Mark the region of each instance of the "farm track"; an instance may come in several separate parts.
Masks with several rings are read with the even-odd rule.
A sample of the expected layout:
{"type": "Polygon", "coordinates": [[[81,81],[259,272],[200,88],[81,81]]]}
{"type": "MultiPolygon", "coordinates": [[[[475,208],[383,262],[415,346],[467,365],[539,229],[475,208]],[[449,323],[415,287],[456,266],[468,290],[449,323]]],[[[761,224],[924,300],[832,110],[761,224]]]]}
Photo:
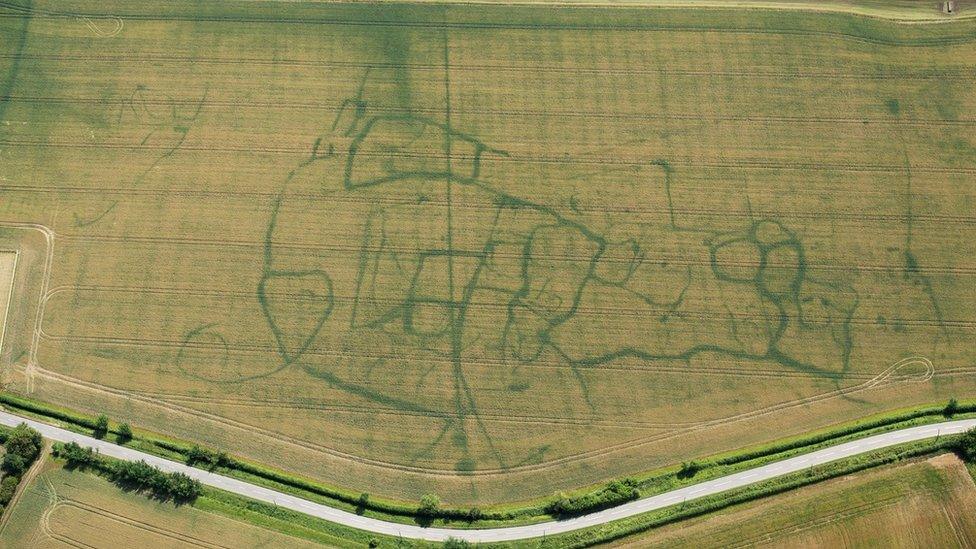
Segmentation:
{"type": "MultiPolygon", "coordinates": [[[[179,349],[183,348],[220,351],[225,350],[269,355],[269,361],[276,351],[270,341],[266,344],[229,343],[211,344],[160,338],[155,339],[100,336],[56,335],[41,330],[41,340],[58,343],[73,342],[136,348],[179,349]]],[[[665,372],[678,371],[686,374],[747,376],[780,377],[825,378],[825,373],[807,373],[796,371],[768,372],[758,374],[751,370],[738,370],[731,368],[700,367],[693,370],[655,366],[642,363],[620,367],[618,371],[651,372],[665,372]]],[[[408,353],[352,353],[310,347],[303,355],[352,363],[354,358],[378,361],[414,360],[431,364],[449,365],[453,363],[450,357],[433,356],[429,353],[414,356],[408,353]]],[[[565,361],[540,357],[536,360],[518,364],[523,368],[543,368],[565,370],[573,367],[565,361]]],[[[465,360],[465,364],[472,368],[491,366],[501,367],[513,365],[506,360],[480,357],[465,360]]],[[[580,368],[593,371],[614,370],[610,365],[602,364],[598,366],[585,366],[580,368]]],[[[941,323],[918,320],[918,326],[942,327],[941,323]]],[[[846,378],[847,374],[838,371],[833,379],[846,378]]],[[[683,358],[660,361],[663,362],[683,362],[683,358]]],[[[757,315],[754,320],[760,321],[764,317],[757,315]]]]}
{"type": "MultiPolygon", "coordinates": [[[[608,313],[612,313],[635,318],[658,318],[665,314],[686,319],[713,321],[743,320],[761,322],[766,319],[765,315],[721,312],[711,313],[705,310],[686,310],[676,311],[670,306],[649,306],[638,308],[614,307],[604,307],[581,305],[575,311],[584,316],[602,316],[608,313]]],[[[78,287],[59,287],[51,290],[44,298],[45,302],[55,295],[71,291],[114,292],[135,294],[229,298],[254,298],[254,292],[240,292],[217,290],[204,291],[188,288],[173,288],[169,289],[151,288],[122,288],[107,286],[80,286],[78,287]]],[[[954,319],[935,320],[891,317],[887,321],[908,326],[939,326],[965,328],[976,328],[976,320],[954,319]]],[[[470,308],[500,311],[507,311],[509,303],[481,302],[471,300],[470,308]]],[[[833,324],[837,319],[825,316],[805,314],[802,321],[807,324],[833,324]]],[[[307,301],[307,297],[299,293],[289,294],[265,294],[272,297],[298,302],[307,301]]],[[[855,316],[848,321],[852,324],[877,325],[877,319],[855,316]]],[[[353,297],[333,296],[334,303],[351,304],[355,302],[353,297]]],[[[375,299],[374,303],[395,306],[402,302],[387,299],[375,299]]],[[[60,335],[45,333],[50,339],[60,339],[60,335]]]]}
{"type": "Polygon", "coordinates": [[[439,22],[386,19],[292,18],[283,17],[195,16],[178,14],[160,15],[131,13],[115,14],[99,14],[88,12],[57,12],[31,9],[8,2],[0,2],[0,9],[5,8],[13,13],[0,12],[0,18],[49,17],[74,19],[116,17],[124,21],[161,22],[276,24],[307,26],[326,26],[412,28],[435,30],[535,30],[594,31],[603,30],[617,32],[676,32],[717,33],[733,35],[780,36],[806,36],[825,37],[863,44],[897,47],[927,47],[970,43],[973,39],[970,35],[900,39],[891,37],[879,38],[844,32],[794,29],[788,30],[778,30],[756,27],[751,28],[741,27],[733,28],[702,25],[675,25],[623,24],[618,21],[609,24],[486,22],[443,21],[439,22]]]}
{"type": "MultiPolygon", "coordinates": [[[[325,411],[365,415],[381,415],[415,417],[429,417],[422,413],[379,406],[338,405],[322,403],[288,402],[277,399],[200,397],[139,391],[132,391],[138,394],[173,402],[199,404],[216,404],[269,409],[308,410],[325,411]]],[[[679,423],[669,423],[629,420],[615,420],[604,417],[573,418],[550,416],[534,416],[515,414],[498,414],[482,413],[478,415],[483,420],[501,423],[524,423],[550,425],[563,425],[611,427],[618,428],[623,427],[656,430],[672,429],[693,426],[695,422],[679,423]]],[[[459,413],[445,412],[446,416],[464,419],[459,413]]]]}
{"type": "Polygon", "coordinates": [[[143,460],[167,472],[181,472],[199,480],[206,485],[355,528],[392,536],[439,541],[453,537],[473,542],[508,541],[554,535],[594,526],[659,509],[809,469],[815,466],[904,443],[962,432],[976,425],[976,420],[959,420],[897,430],[832,446],[765,465],[634,501],[605,510],[562,521],[493,529],[448,529],[391,523],[332,508],[293,496],[144,453],[5,412],[0,412],[0,422],[12,426],[24,421],[48,438],[63,442],[74,442],[97,449],[101,454],[125,460],[143,460]]]}
{"type": "MultiPolygon", "coordinates": [[[[761,170],[832,171],[858,173],[883,173],[903,175],[905,171],[905,164],[863,164],[811,162],[767,161],[752,159],[722,162],[706,160],[677,158],[668,162],[673,167],[719,168],[761,170]]],[[[584,165],[622,167],[646,167],[650,162],[646,159],[616,155],[620,160],[601,159],[594,155],[576,155],[572,157],[510,154],[491,158],[493,163],[535,164],[544,165],[584,165]]],[[[170,151],[171,147],[144,144],[138,145],[123,142],[111,143],[94,143],[77,141],[5,140],[0,142],[0,146],[8,146],[50,149],[155,151],[170,151]]],[[[309,154],[309,147],[218,147],[184,144],[179,147],[182,152],[269,154],[298,156],[309,154]]],[[[432,161],[439,160],[458,162],[474,162],[475,156],[458,154],[449,157],[443,154],[419,154],[386,152],[373,154],[367,151],[359,151],[356,158],[399,159],[432,161]]],[[[966,167],[952,167],[912,164],[913,173],[976,175],[976,166],[966,167]]]]}
{"type": "MultiPolygon", "coordinates": [[[[806,212],[797,210],[784,212],[757,209],[750,213],[701,208],[673,208],[607,207],[599,209],[581,206],[577,209],[582,213],[617,213],[640,214],[659,216],[663,220],[668,219],[672,210],[676,216],[687,216],[709,219],[733,218],[748,222],[755,218],[776,218],[786,220],[809,220],[864,221],[904,223],[909,217],[904,214],[884,214],[829,212],[806,212]]],[[[274,199],[279,193],[246,190],[228,191],[204,191],[193,189],[137,189],[113,187],[47,187],[13,184],[0,185],[0,190],[49,194],[61,194],[66,193],[83,194],[162,197],[211,198],[257,198],[274,199]]],[[[57,232],[58,238],[124,241],[134,241],[231,245],[263,245],[263,241],[251,240],[189,239],[185,237],[128,237],[57,232]]],[[[391,206],[417,205],[414,201],[379,196],[374,199],[365,199],[324,193],[290,193],[289,196],[312,202],[326,202],[332,204],[355,204],[391,206]]],[[[914,222],[943,223],[966,225],[976,225],[976,216],[914,213],[911,218],[914,222]]],[[[451,205],[456,208],[483,211],[489,209],[484,205],[461,202],[451,205]]],[[[427,204],[446,207],[446,202],[432,198],[427,204]]],[[[281,246],[299,248],[286,242],[280,242],[281,246]]]]}
{"type": "MultiPolygon", "coordinates": [[[[976,68],[971,67],[925,71],[900,69],[882,69],[876,73],[807,70],[803,68],[793,72],[753,70],[699,70],[664,68],[649,69],[629,68],[543,65],[473,64],[451,63],[451,72],[477,72],[492,71],[524,73],[529,70],[534,74],[638,75],[781,78],[801,78],[819,79],[832,78],[848,80],[890,80],[894,81],[959,79],[970,80],[976,77],[976,68]]],[[[217,65],[273,66],[278,67],[425,70],[440,74],[443,70],[443,64],[425,63],[388,63],[321,61],[304,61],[296,59],[238,58],[197,56],[133,55],[86,55],[25,54],[16,57],[21,60],[62,62],[67,61],[124,63],[173,63],[183,65],[194,63],[217,65]]],[[[112,100],[91,98],[87,100],[100,104],[124,104],[125,100],[112,100]]],[[[198,101],[173,99],[172,103],[196,106],[198,101]]],[[[301,105],[338,107],[340,104],[314,103],[301,103],[301,105]]],[[[11,58],[15,56],[0,54],[0,59],[11,58]]],[[[153,104],[153,100],[140,100],[140,103],[153,104]]],[[[208,100],[207,105],[221,105],[208,100]]],[[[277,106],[281,103],[268,103],[268,106],[277,106]]],[[[506,112],[489,110],[485,113],[506,112]]],[[[431,114],[442,114],[441,110],[431,114]]]]}
{"type": "MultiPolygon", "coordinates": [[[[101,517],[120,524],[164,537],[188,546],[207,548],[226,549],[231,549],[230,546],[220,545],[173,530],[153,525],[106,509],[90,503],[83,502],[62,496],[54,491],[53,502],[45,511],[41,523],[45,534],[53,539],[76,547],[93,548],[92,546],[67,534],[57,532],[50,524],[52,515],[60,509],[72,508],[101,517]]],[[[53,492],[52,487],[47,488],[53,492]]]]}
{"type": "MultiPolygon", "coordinates": [[[[191,245],[205,247],[263,249],[264,241],[174,238],[164,237],[103,236],[66,234],[61,238],[85,242],[138,243],[166,244],[182,246],[191,245]]],[[[364,250],[375,252],[379,251],[401,253],[407,256],[418,255],[417,249],[401,249],[391,246],[380,249],[373,247],[321,245],[273,242],[277,249],[301,252],[336,252],[359,253],[364,250]]],[[[805,268],[815,271],[850,273],[854,271],[875,272],[896,272],[902,269],[904,265],[892,264],[866,264],[839,265],[831,263],[810,264],[806,263],[805,268]]],[[[548,261],[588,263],[589,259],[583,260],[575,256],[555,254],[540,256],[530,254],[508,254],[495,252],[492,258],[503,259],[544,259],[548,261]]],[[[711,263],[707,261],[694,261],[677,257],[659,255],[643,259],[653,264],[665,263],[669,267],[710,267],[711,263]]],[[[937,267],[927,266],[918,270],[927,274],[958,275],[976,275],[976,267],[937,267]]],[[[760,263],[755,261],[721,261],[722,267],[759,267],[760,263]]],[[[615,264],[631,264],[633,259],[608,256],[600,259],[601,263],[615,264]]],[[[795,265],[773,262],[763,263],[768,268],[795,268],[795,265]]]]}
{"type": "MultiPolygon", "coordinates": [[[[466,108],[460,107],[455,110],[457,115],[469,115],[527,117],[547,117],[610,120],[698,121],[715,123],[732,122],[742,125],[765,125],[777,123],[794,125],[800,123],[831,125],[842,124],[861,126],[868,124],[892,127],[966,127],[976,125],[976,119],[899,118],[810,116],[798,117],[764,115],[748,116],[736,115],[684,114],[680,113],[656,114],[641,112],[569,110],[505,109],[466,108]]],[[[206,103],[207,107],[236,109],[283,110],[323,110],[333,112],[341,107],[341,103],[327,102],[299,102],[283,100],[271,102],[218,100],[210,98],[206,103]]],[[[91,105],[118,107],[126,105],[127,101],[123,99],[114,100],[101,98],[22,96],[11,96],[8,101],[28,104],[49,105],[91,105]]],[[[176,106],[195,107],[199,100],[171,98],[164,100],[143,99],[139,103],[147,106],[168,107],[176,106]]],[[[407,110],[385,106],[371,106],[371,112],[390,115],[407,114],[407,110]]],[[[440,113],[435,109],[419,107],[408,112],[432,117],[440,113]]],[[[976,79],[976,69],[973,75],[968,79],[976,79]]]]}
{"type": "MultiPolygon", "coordinates": [[[[924,382],[931,379],[934,372],[931,362],[923,357],[911,357],[902,360],[861,384],[780,403],[751,411],[713,420],[698,422],[687,427],[623,442],[543,462],[493,469],[482,469],[466,473],[467,476],[486,477],[513,473],[542,471],[581,460],[602,457],[620,451],[635,448],[689,434],[705,429],[726,425],[767,415],[775,412],[807,405],[880,387],[893,383],[905,383],[924,382]],[[920,364],[927,368],[922,374],[897,375],[899,368],[920,364]]],[[[453,476],[457,473],[452,469],[442,469],[399,464],[381,460],[365,458],[285,435],[256,426],[192,408],[111,388],[57,373],[35,366],[35,375],[41,375],[67,384],[138,401],[214,422],[294,446],[312,450],[362,464],[375,465],[394,470],[440,476],[453,476]]],[[[437,413],[430,415],[441,418],[449,418],[451,414],[437,413]]]]}
{"type": "Polygon", "coordinates": [[[774,541],[783,539],[787,536],[794,536],[805,531],[823,527],[861,515],[867,512],[880,510],[896,505],[901,502],[899,496],[893,496],[889,498],[880,499],[867,503],[845,508],[844,510],[819,517],[800,527],[784,528],[768,531],[754,537],[736,541],[736,543],[726,547],[735,548],[756,547],[763,543],[768,544],[774,541]]]}

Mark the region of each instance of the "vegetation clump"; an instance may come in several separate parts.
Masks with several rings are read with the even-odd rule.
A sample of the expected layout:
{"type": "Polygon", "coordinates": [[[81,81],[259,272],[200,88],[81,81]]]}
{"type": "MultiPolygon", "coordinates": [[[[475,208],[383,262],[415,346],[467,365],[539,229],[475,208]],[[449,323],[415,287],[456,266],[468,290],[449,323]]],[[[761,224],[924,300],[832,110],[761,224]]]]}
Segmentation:
{"type": "Polygon", "coordinates": [[[560,517],[579,515],[612,507],[640,498],[639,483],[634,479],[626,478],[622,480],[615,480],[607,484],[603,489],[576,497],[569,497],[564,494],[559,494],[547,507],[547,511],[551,516],[560,517]]]}
{"type": "Polygon", "coordinates": [[[109,420],[106,415],[102,414],[96,420],[93,432],[94,437],[100,439],[105,437],[108,432],[109,428],[109,420]]]}
{"type": "Polygon", "coordinates": [[[226,453],[222,451],[214,451],[203,448],[197,445],[195,445],[187,451],[185,460],[188,465],[194,465],[201,464],[211,471],[219,467],[224,467],[232,465],[232,461],[226,453]]]}
{"type": "Polygon", "coordinates": [[[960,436],[956,446],[956,450],[963,459],[969,462],[976,462],[976,428],[971,428],[960,436]]]}
{"type": "Polygon", "coordinates": [[[119,425],[117,432],[117,440],[119,444],[124,444],[132,440],[133,436],[132,430],[129,424],[124,422],[119,425]]]}
{"type": "Polygon", "coordinates": [[[59,443],[54,446],[54,454],[68,462],[69,466],[78,467],[89,467],[100,470],[112,479],[119,486],[147,492],[157,499],[171,499],[178,502],[189,502],[195,500],[202,492],[202,485],[199,481],[179,472],[167,473],[141,460],[136,462],[126,461],[109,461],[95,453],[92,448],[84,448],[74,442],[64,444],[59,443]]]}
{"type": "Polygon", "coordinates": [[[43,443],[40,433],[27,425],[23,423],[3,434],[3,442],[6,450],[1,467],[5,475],[0,484],[0,514],[13,497],[24,473],[39,456],[43,443]]]}

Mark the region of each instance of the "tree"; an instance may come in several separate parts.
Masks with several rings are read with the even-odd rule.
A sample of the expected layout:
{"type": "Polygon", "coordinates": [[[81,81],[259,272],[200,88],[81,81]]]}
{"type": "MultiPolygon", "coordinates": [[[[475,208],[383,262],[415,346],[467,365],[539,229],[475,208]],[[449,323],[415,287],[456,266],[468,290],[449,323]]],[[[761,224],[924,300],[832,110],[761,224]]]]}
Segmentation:
{"type": "Polygon", "coordinates": [[[10,476],[6,476],[0,483],[0,504],[5,505],[12,499],[20,480],[18,477],[10,476]]]}
{"type": "Polygon", "coordinates": [[[426,494],[421,498],[419,507],[417,513],[422,517],[432,518],[437,514],[440,504],[439,498],[433,494],[426,494]]]}
{"type": "Polygon", "coordinates": [[[970,462],[976,462],[976,428],[971,428],[960,436],[957,449],[962,458],[970,462]]]}
{"type": "Polygon", "coordinates": [[[26,469],[28,465],[27,461],[19,454],[13,452],[9,452],[4,455],[3,459],[2,468],[4,472],[13,477],[19,477],[26,469]]]}
{"type": "Polygon", "coordinates": [[[678,478],[685,479],[694,477],[701,468],[701,465],[694,461],[688,462],[683,462],[680,469],[677,474],[678,478]]]}
{"type": "Polygon", "coordinates": [[[168,484],[167,489],[174,499],[186,501],[192,500],[199,496],[202,491],[202,486],[200,482],[182,473],[177,472],[171,474],[168,480],[168,484]]]}
{"type": "Polygon", "coordinates": [[[133,438],[133,434],[131,428],[128,423],[124,422],[119,425],[117,432],[117,439],[120,444],[124,444],[129,441],[133,438]]]}
{"type": "Polygon", "coordinates": [[[186,454],[186,462],[188,465],[192,465],[198,462],[208,460],[208,453],[198,445],[195,445],[189,449],[186,454]]]}
{"type": "Polygon", "coordinates": [[[26,463],[31,463],[38,457],[42,444],[42,439],[40,433],[23,423],[13,429],[7,439],[5,445],[8,454],[16,454],[23,458],[26,463]]]}
{"type": "Polygon", "coordinates": [[[556,494],[551,502],[547,505],[547,512],[554,516],[560,516],[567,513],[570,508],[570,500],[565,493],[560,492],[556,494]]]}
{"type": "Polygon", "coordinates": [[[66,444],[57,443],[54,447],[54,454],[64,459],[73,465],[92,466],[98,462],[98,458],[91,447],[82,447],[75,442],[71,442],[66,444]]]}
{"type": "Polygon", "coordinates": [[[106,415],[102,414],[96,420],[93,434],[97,438],[103,438],[107,434],[108,430],[109,419],[106,415]]]}
{"type": "Polygon", "coordinates": [[[942,413],[946,418],[950,418],[956,414],[959,410],[959,405],[958,401],[954,398],[950,398],[942,413]]]}
{"type": "Polygon", "coordinates": [[[355,511],[358,514],[363,514],[367,508],[369,503],[369,494],[364,492],[360,494],[360,495],[357,501],[357,505],[355,511]]]}

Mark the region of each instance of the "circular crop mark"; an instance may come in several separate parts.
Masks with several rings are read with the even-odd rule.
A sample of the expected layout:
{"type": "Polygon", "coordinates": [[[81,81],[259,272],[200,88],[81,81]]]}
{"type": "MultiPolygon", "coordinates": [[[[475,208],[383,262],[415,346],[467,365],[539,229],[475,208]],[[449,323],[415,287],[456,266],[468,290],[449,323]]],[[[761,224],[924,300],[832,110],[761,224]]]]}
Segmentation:
{"type": "Polygon", "coordinates": [[[711,259],[713,271],[718,278],[729,281],[738,282],[751,282],[755,281],[760,271],[761,251],[754,243],[745,239],[736,239],[713,246],[711,250],[711,259]]]}
{"type": "Polygon", "coordinates": [[[795,235],[781,224],[777,221],[769,220],[761,220],[754,223],[750,232],[750,237],[759,245],[763,247],[769,247],[795,240],[795,235]]]}
{"type": "Polygon", "coordinates": [[[185,335],[176,357],[176,363],[180,371],[189,377],[212,382],[223,383],[241,382],[271,374],[276,370],[258,374],[247,371],[243,363],[230,361],[229,345],[224,336],[215,329],[216,324],[206,324],[198,327],[190,331],[185,335]]]}
{"type": "Polygon", "coordinates": [[[403,319],[405,333],[426,338],[443,336],[451,329],[452,313],[450,303],[440,300],[418,298],[411,300],[406,304],[403,319]]]}
{"type": "Polygon", "coordinates": [[[775,245],[765,252],[760,281],[765,291],[776,296],[783,296],[798,293],[801,280],[802,264],[802,250],[797,242],[789,242],[775,245]]]}

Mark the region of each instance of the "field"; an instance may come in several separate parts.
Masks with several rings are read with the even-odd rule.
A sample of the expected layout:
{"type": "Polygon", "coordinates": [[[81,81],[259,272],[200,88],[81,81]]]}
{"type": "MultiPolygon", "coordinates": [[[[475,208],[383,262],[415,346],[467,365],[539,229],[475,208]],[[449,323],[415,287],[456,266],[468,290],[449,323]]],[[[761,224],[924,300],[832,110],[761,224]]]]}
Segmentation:
{"type": "Polygon", "coordinates": [[[412,499],[432,490],[452,504],[516,501],[806,431],[881,410],[974,395],[976,134],[976,21],[912,25],[843,14],[770,10],[286,3],[79,2],[0,2],[0,69],[0,249],[20,252],[1,359],[8,389],[210,446],[354,490],[412,499]]]}
{"type": "Polygon", "coordinates": [[[96,548],[136,547],[172,548],[195,547],[279,547],[300,548],[321,547],[316,544],[260,528],[251,524],[203,511],[193,507],[153,501],[138,493],[124,492],[107,480],[89,473],[67,471],[53,461],[33,480],[15,506],[7,511],[10,515],[0,532],[7,545],[13,547],[50,548],[79,547],[96,548]]]}
{"type": "Polygon", "coordinates": [[[631,547],[967,547],[976,543],[976,522],[969,510],[976,501],[976,487],[964,464],[953,455],[947,454],[929,460],[864,472],[741,506],[722,514],[685,521],[615,545],[631,547]]]}
{"type": "Polygon", "coordinates": [[[2,347],[4,328],[8,307],[9,299],[12,293],[13,283],[13,278],[17,257],[17,253],[6,252],[0,251],[0,347],[2,347]]]}

